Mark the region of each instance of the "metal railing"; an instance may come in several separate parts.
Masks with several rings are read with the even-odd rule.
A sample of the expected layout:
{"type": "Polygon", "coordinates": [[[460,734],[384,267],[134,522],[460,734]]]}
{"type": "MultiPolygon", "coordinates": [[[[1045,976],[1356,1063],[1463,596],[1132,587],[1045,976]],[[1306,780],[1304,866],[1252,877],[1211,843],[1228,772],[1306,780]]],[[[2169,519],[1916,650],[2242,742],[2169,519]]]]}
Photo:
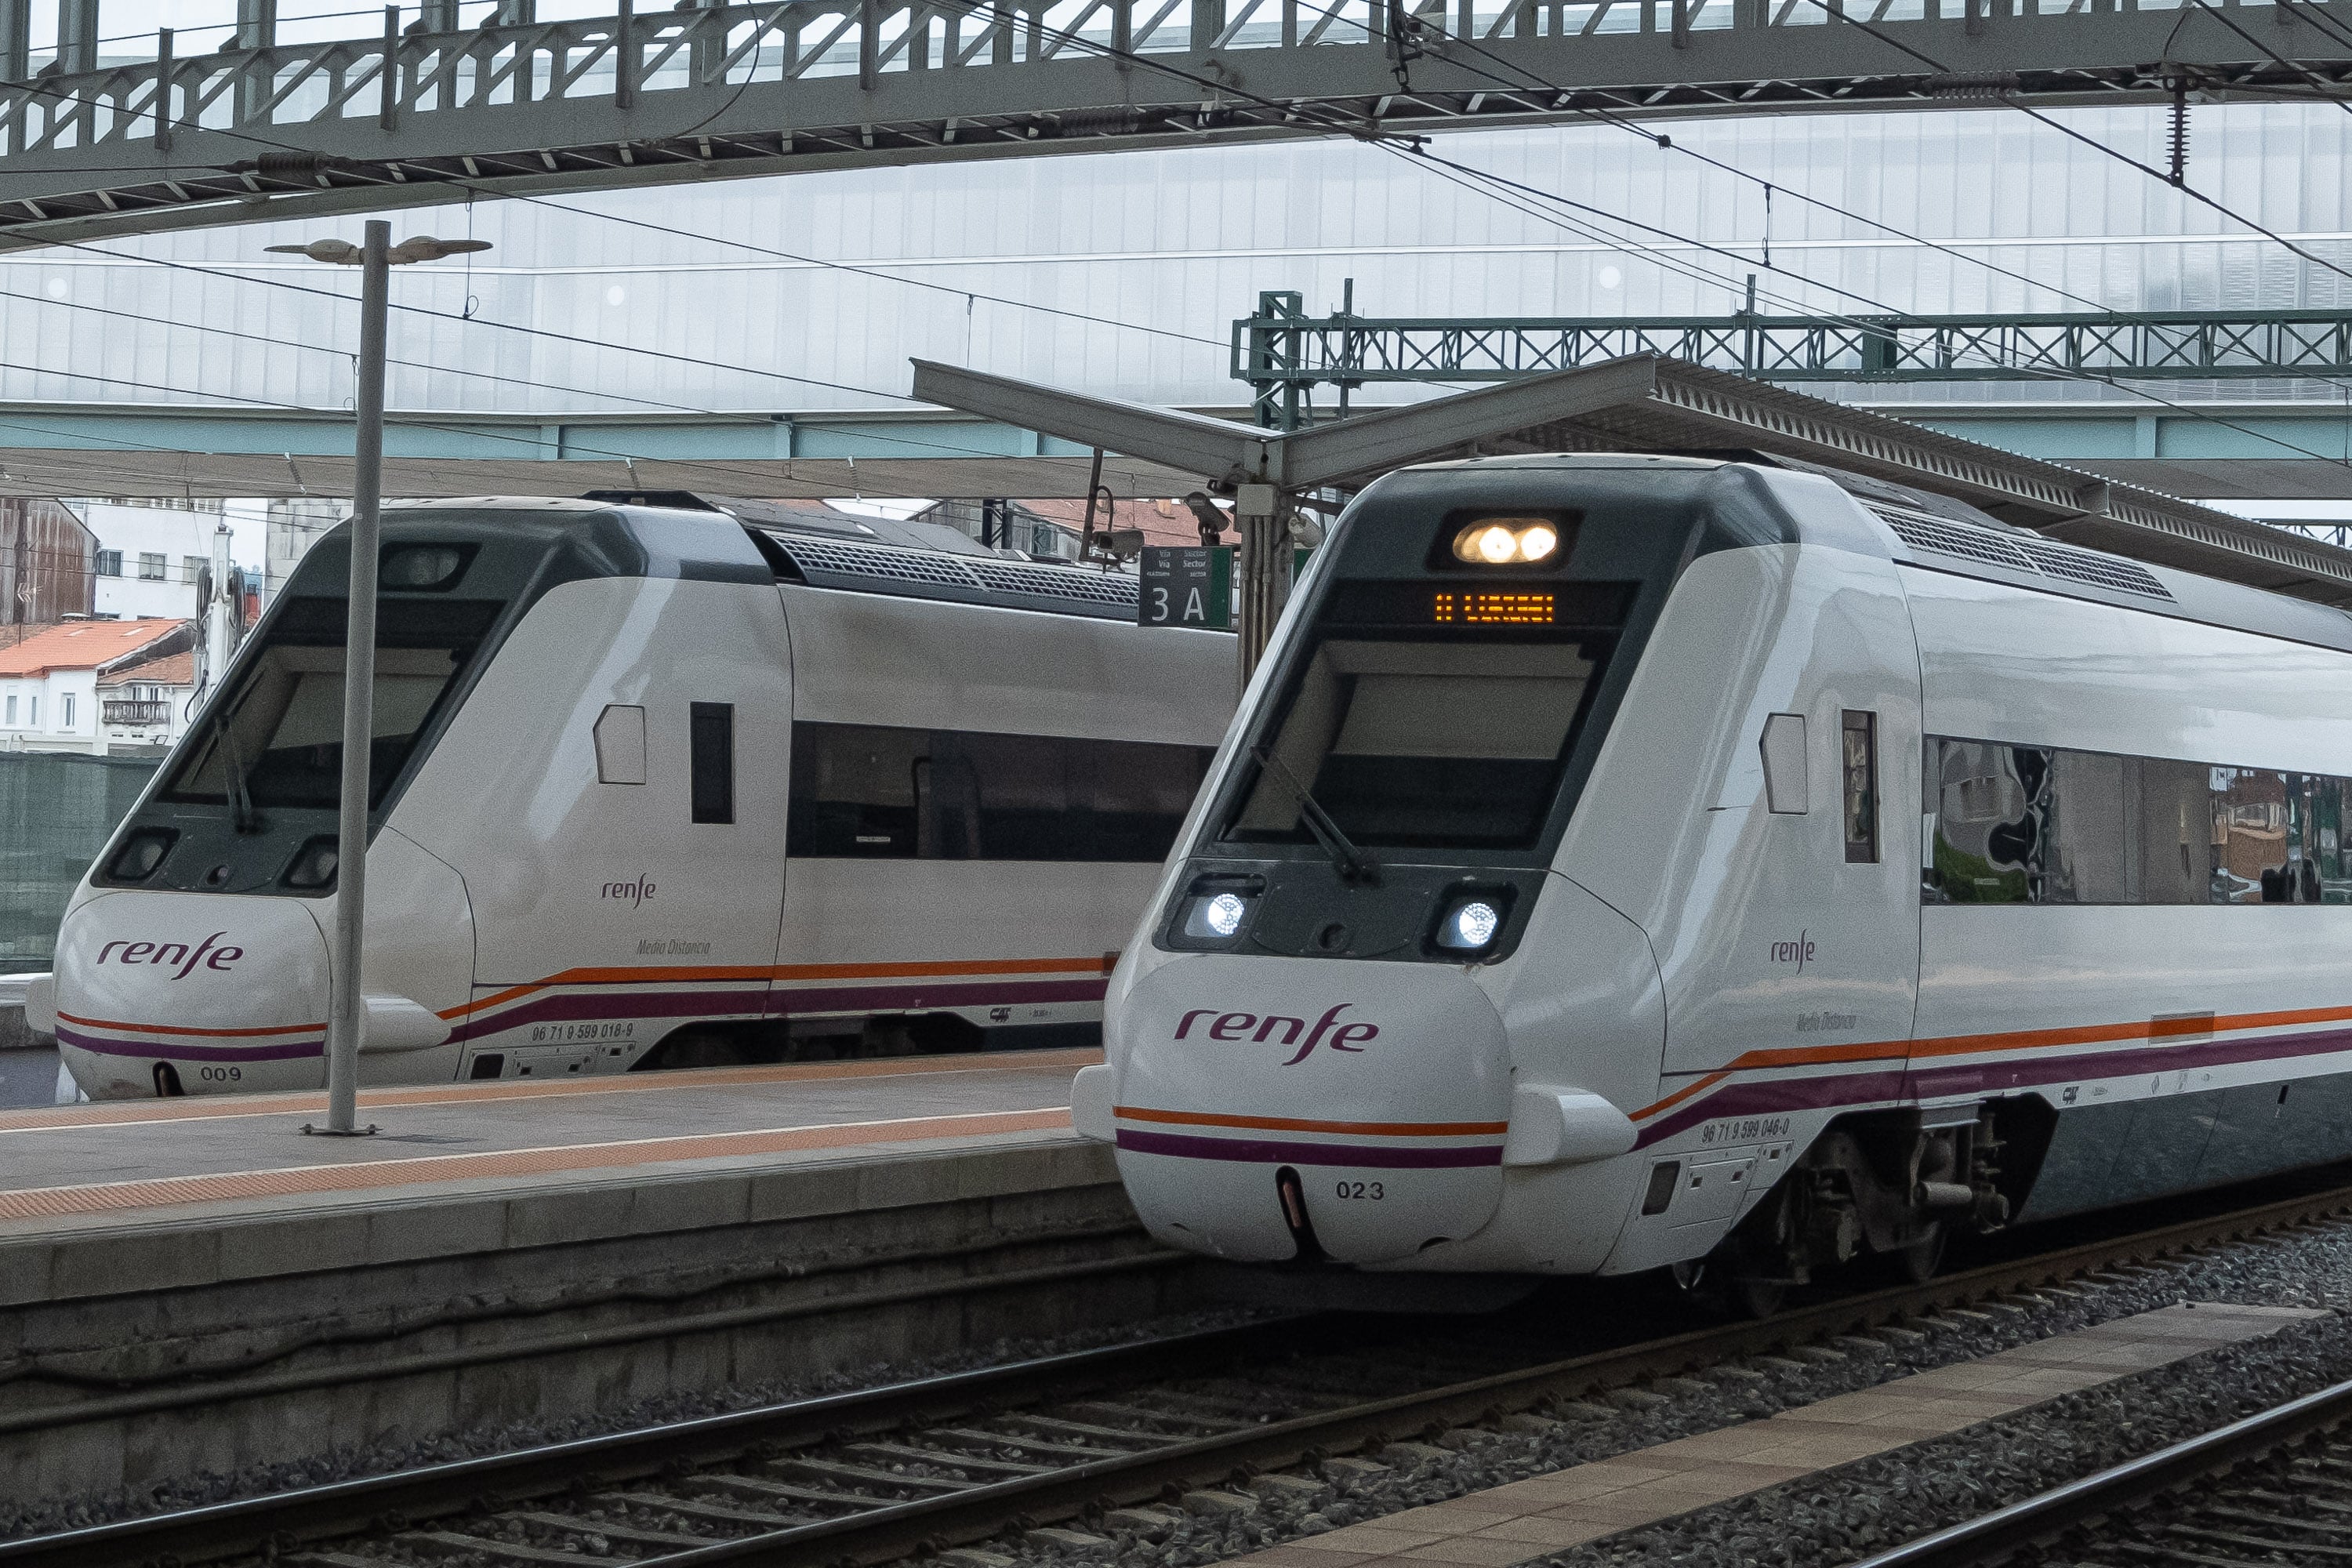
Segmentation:
{"type": "Polygon", "coordinates": [[[165,724],[169,722],[173,703],[167,700],[134,700],[109,699],[102,701],[102,721],[109,725],[142,726],[165,724]]]}
{"type": "Polygon", "coordinates": [[[2273,16],[2290,66],[2215,26],[2178,37],[2179,1],[1930,0],[780,0],[534,22],[519,0],[487,26],[457,28],[457,7],[434,0],[405,27],[394,8],[367,37],[277,42],[259,6],[222,48],[181,50],[166,30],[146,58],[104,59],[92,32],[37,58],[23,48],[29,0],[0,1],[0,227],[86,221],[83,236],[162,226],[179,209],[207,207],[205,221],[248,221],[287,203],[362,184],[381,205],[451,199],[446,184],[496,191],[503,180],[543,189],[698,178],[794,159],[857,163],[1047,150],[1076,136],[1100,144],[1194,142],[1204,135],[1389,134],[1449,123],[1556,121],[1599,110],[1636,114],[1984,102],[2008,97],[2071,102],[2252,88],[2309,96],[2352,79],[2345,45],[2301,17],[2335,0],[2223,6],[2273,16]],[[1907,57],[1888,41],[1888,26],[1927,47],[1907,57]]]}

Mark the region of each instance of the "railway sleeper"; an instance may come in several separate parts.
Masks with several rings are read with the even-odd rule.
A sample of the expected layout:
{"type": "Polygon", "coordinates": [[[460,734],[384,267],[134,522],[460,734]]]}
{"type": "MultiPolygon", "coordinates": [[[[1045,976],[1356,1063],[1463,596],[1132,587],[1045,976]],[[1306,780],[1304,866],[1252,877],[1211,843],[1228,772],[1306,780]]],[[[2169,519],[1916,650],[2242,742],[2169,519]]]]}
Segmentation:
{"type": "MultiPolygon", "coordinates": [[[[984,1471],[1008,1478],[1050,1473],[1064,1467],[992,1458],[956,1447],[932,1448],[890,1442],[862,1442],[843,1448],[844,1456],[887,1465],[897,1463],[932,1465],[950,1469],[984,1471]]],[[[920,1441],[931,1441],[932,1435],[927,1432],[919,1435],[920,1441]]]]}
{"type": "MultiPolygon", "coordinates": [[[[714,1538],[677,1531],[661,1531],[619,1521],[595,1520],[536,1510],[514,1510],[492,1516],[491,1522],[535,1531],[576,1535],[593,1535],[614,1541],[675,1550],[714,1544],[714,1538]]],[[[590,1502],[604,1502],[603,1499],[590,1499],[590,1502]]]]}
{"type": "Polygon", "coordinates": [[[765,1530],[787,1527],[808,1521],[804,1518],[754,1509],[735,1507],[697,1499],[670,1497],[653,1493],[627,1492],[604,1495],[600,1500],[642,1509],[667,1511],[681,1517],[714,1523],[754,1525],[765,1530]]]}
{"type": "Polygon", "coordinates": [[[610,1554],[599,1555],[497,1540],[446,1531],[418,1531],[394,1536],[389,1543],[404,1547],[421,1556],[452,1558],[471,1562],[487,1561],[521,1565],[526,1568],[614,1568],[614,1560],[610,1554]]]}
{"type": "Polygon", "coordinates": [[[1019,1432],[987,1432],[965,1427],[925,1431],[921,1440],[949,1447],[993,1455],[1003,1449],[1020,1455],[1057,1456],[1073,1462],[1087,1462],[1168,1446],[1168,1437],[1139,1438],[1131,1434],[1120,1434],[1129,1441],[1114,1444],[1108,1438],[1091,1447],[1074,1442],[1063,1442],[1019,1432]]]}
{"type": "Polygon", "coordinates": [[[832,1510],[820,1518],[838,1517],[843,1512],[864,1512],[891,1500],[849,1492],[818,1489],[760,1478],[730,1474],[700,1474],[685,1482],[701,1491],[716,1491],[759,1500],[771,1500],[832,1510]]]}
{"type": "Polygon", "coordinates": [[[1046,1438],[1066,1437],[1090,1439],[1128,1451],[1142,1451],[1166,1446],[1174,1439],[1172,1435],[1066,1420],[1058,1416],[1041,1415],[1009,1415],[1003,1418],[1003,1425],[1020,1432],[1034,1432],[1046,1438]]]}
{"type": "MultiPolygon", "coordinates": [[[[781,1477],[820,1482],[847,1482],[853,1487],[875,1487],[943,1494],[969,1489],[975,1483],[919,1476],[824,1458],[796,1457],[766,1461],[761,1468],[781,1477]]],[[[861,1500],[871,1506],[888,1501],[909,1500],[845,1497],[845,1500],[861,1500]]]]}
{"type": "Polygon", "coordinates": [[[1223,1415],[1212,1416],[1156,1409],[1144,1406],[1098,1402],[1066,1406],[1072,1413],[1106,1421],[1147,1424],[1177,1428],[1177,1435],[1191,1436],[1211,1436],[1242,1429],[1259,1423],[1223,1415]]]}

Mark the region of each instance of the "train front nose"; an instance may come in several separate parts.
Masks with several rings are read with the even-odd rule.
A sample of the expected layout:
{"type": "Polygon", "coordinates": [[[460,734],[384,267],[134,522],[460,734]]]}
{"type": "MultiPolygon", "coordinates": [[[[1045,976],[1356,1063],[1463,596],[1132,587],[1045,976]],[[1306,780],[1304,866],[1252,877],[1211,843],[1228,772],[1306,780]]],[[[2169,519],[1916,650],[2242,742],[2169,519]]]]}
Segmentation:
{"type": "Polygon", "coordinates": [[[1390,1263],[1480,1229],[1495,1213],[1502,1192],[1501,1157],[1512,1095],[1505,1032],[1492,1004],[1460,971],[1433,965],[1273,960],[1204,953],[1176,958],[1140,979],[1118,1016],[1124,1053],[1115,1116],[1118,1166],[1130,1197],[1154,1236],[1170,1244],[1246,1262],[1321,1257],[1351,1264],[1390,1263]]]}
{"type": "Polygon", "coordinates": [[[57,1034],[64,1061],[81,1088],[94,1100],[171,1094],[317,1088],[323,1080],[323,1035],[328,999],[328,957],[323,935],[307,908],[294,900],[184,893],[115,892],[91,899],[70,910],[60,930],[56,963],[57,1034]]]}

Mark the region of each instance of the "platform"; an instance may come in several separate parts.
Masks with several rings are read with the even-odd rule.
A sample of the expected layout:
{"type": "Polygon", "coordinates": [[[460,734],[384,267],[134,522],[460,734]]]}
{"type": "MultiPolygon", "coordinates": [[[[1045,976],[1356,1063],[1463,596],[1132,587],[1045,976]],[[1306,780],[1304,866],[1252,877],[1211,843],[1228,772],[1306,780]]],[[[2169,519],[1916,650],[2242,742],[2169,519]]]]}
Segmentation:
{"type": "Polygon", "coordinates": [[[662,1228],[749,1223],[834,1206],[895,1206],[882,1184],[916,1183],[898,1202],[1016,1188],[1024,1181],[1110,1181],[1107,1160],[1069,1131],[1068,1085],[1076,1068],[1100,1059],[1096,1051],[1051,1051],[712,1069],[533,1083],[504,1082],[362,1090],[358,1120],[381,1131],[348,1141],[304,1135],[303,1123],[323,1121],[322,1094],[139,1100],[0,1112],[0,1307],[75,1293],[58,1269],[68,1254],[89,1289],[212,1284],[241,1272],[238,1251],[264,1248],[263,1272],[285,1268],[289,1247],[316,1268],[406,1260],[441,1251],[541,1245],[662,1228]],[[1018,1151],[1046,1157],[1015,1162],[1032,1175],[986,1174],[990,1155],[1018,1151]],[[907,1156],[966,1155],[948,1163],[907,1156]]]}
{"type": "Polygon", "coordinates": [[[300,1131],[325,1113],[320,1094],[132,1101],[0,1111],[0,1377],[18,1398],[0,1420],[0,1500],[146,1486],[160,1476],[280,1462],[354,1440],[395,1442],[508,1422],[585,1418],[635,1399],[770,1384],[1145,1316],[1183,1300],[1182,1258],[1150,1243],[1119,1187],[1108,1150],[1071,1131],[1068,1088],[1091,1050],[1002,1053],[365,1090],[358,1104],[373,1137],[328,1140],[300,1131]]]}

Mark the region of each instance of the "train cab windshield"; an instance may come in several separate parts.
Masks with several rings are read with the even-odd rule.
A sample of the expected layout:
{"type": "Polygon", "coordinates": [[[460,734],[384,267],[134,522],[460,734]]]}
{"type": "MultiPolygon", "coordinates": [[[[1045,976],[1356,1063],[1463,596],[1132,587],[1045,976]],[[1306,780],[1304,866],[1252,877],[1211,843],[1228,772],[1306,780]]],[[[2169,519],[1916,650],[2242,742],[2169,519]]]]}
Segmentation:
{"type": "MultiPolygon", "coordinates": [[[[237,688],[194,736],[162,798],[176,803],[226,805],[239,813],[268,807],[335,807],[340,795],[344,673],[345,601],[312,596],[288,602],[237,688]]],[[[380,805],[442,703],[467,670],[504,605],[496,600],[420,601],[386,598],[379,603],[370,763],[370,805],[380,805]]]]}
{"type": "Polygon", "coordinates": [[[1234,844],[1303,843],[1307,834],[1302,787],[1349,839],[1370,847],[1526,849],[1539,838],[1623,620],[1632,584],[1555,582],[1467,586],[1441,579],[1339,583],[1318,619],[1311,643],[1261,742],[1271,762],[1243,792],[1223,837],[1234,844]]]}

